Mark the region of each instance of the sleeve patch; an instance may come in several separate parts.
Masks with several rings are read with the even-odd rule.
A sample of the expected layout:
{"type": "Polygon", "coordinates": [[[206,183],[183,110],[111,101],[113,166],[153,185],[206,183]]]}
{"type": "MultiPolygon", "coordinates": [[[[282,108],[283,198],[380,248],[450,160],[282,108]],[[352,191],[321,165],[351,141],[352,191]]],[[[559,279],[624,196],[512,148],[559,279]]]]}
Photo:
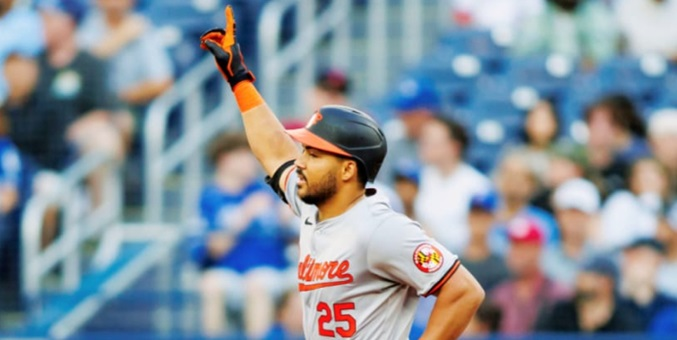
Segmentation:
{"type": "Polygon", "coordinates": [[[444,258],[441,251],[431,244],[427,243],[423,243],[416,248],[413,255],[413,261],[417,268],[422,272],[427,273],[431,273],[435,272],[441,268],[444,262],[444,258]]]}

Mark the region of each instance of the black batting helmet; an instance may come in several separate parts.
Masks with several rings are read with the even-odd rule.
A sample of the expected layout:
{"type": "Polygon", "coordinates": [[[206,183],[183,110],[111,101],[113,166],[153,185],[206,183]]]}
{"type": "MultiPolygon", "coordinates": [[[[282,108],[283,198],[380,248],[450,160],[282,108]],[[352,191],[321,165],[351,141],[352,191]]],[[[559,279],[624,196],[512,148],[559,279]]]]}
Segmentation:
{"type": "Polygon", "coordinates": [[[375,121],[365,113],[350,107],[335,105],[328,105],[320,108],[311,118],[304,128],[286,131],[292,138],[305,145],[327,152],[355,159],[364,170],[367,176],[367,181],[373,182],[382,164],[387,151],[387,146],[385,136],[375,121]]]}

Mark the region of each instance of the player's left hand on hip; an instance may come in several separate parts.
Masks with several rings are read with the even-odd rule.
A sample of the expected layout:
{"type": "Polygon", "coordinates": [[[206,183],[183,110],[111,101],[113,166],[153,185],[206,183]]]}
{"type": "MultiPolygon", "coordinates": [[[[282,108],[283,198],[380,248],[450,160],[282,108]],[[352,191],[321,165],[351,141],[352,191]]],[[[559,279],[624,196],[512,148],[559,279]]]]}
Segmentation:
{"type": "Polygon", "coordinates": [[[235,35],[236,25],[230,4],[225,10],[226,22],[226,29],[214,28],[204,33],[200,38],[200,47],[211,52],[215,59],[217,65],[223,76],[230,84],[232,88],[238,83],[245,80],[251,81],[255,81],[255,77],[251,71],[247,68],[235,35]]]}

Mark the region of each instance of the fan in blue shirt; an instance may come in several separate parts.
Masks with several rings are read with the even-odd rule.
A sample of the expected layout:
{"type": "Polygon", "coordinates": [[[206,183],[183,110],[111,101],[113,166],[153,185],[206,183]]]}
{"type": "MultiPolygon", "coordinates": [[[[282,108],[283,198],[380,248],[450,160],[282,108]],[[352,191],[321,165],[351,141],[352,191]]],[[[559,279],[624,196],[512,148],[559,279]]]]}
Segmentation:
{"type": "Polygon", "coordinates": [[[199,204],[202,223],[202,230],[194,242],[191,254],[194,260],[203,270],[200,285],[203,331],[206,336],[222,336],[229,330],[226,325],[234,325],[234,321],[228,320],[226,311],[242,312],[244,335],[248,338],[261,338],[274,322],[274,301],[294,284],[294,270],[289,270],[285,254],[288,238],[279,213],[281,209],[271,189],[259,180],[258,165],[248,146],[245,137],[240,134],[227,134],[215,140],[210,151],[210,157],[215,169],[213,181],[203,189],[199,204]]]}

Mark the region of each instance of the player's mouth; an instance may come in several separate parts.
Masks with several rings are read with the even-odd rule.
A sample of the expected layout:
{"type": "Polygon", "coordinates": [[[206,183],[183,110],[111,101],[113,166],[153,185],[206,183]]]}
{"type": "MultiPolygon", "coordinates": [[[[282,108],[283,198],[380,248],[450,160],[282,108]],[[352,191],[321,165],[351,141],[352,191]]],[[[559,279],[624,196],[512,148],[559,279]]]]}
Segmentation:
{"type": "Polygon", "coordinates": [[[300,171],[297,171],[298,180],[296,185],[305,184],[307,183],[306,178],[300,171]]]}

